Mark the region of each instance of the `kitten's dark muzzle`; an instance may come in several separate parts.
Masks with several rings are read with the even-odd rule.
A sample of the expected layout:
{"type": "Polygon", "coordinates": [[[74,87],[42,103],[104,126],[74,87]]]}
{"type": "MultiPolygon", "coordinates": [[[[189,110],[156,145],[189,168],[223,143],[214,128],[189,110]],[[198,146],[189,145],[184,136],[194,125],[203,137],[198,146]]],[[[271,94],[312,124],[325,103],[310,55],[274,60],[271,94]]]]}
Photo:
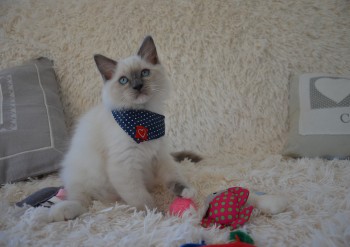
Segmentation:
{"type": "Polygon", "coordinates": [[[132,88],[138,91],[139,91],[141,90],[143,86],[143,82],[140,80],[133,80],[132,84],[132,88]]]}

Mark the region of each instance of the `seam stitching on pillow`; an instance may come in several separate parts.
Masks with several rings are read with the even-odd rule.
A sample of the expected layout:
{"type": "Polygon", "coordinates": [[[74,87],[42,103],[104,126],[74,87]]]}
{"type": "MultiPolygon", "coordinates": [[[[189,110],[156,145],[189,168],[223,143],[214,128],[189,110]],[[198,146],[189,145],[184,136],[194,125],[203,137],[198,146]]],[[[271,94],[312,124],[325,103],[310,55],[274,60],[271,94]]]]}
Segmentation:
{"type": "Polygon", "coordinates": [[[4,124],[3,123],[3,95],[1,85],[0,83],[0,125],[4,124]]]}
{"type": "Polygon", "coordinates": [[[11,158],[22,155],[23,154],[34,152],[42,151],[47,149],[51,149],[53,147],[44,147],[42,148],[41,148],[33,150],[26,151],[19,153],[15,153],[17,154],[10,155],[3,157],[0,158],[0,160],[4,160],[10,158],[11,158]]]}
{"type": "Polygon", "coordinates": [[[35,62],[34,65],[36,69],[38,78],[38,81],[43,93],[45,107],[46,109],[48,121],[50,133],[50,138],[51,146],[50,145],[51,149],[54,145],[54,141],[52,131],[51,123],[50,119],[50,115],[47,102],[46,96],[43,86],[42,86],[40,74],[37,66],[35,62]]]}
{"type": "Polygon", "coordinates": [[[60,150],[55,147],[52,149],[55,150],[60,153],[63,154],[64,154],[64,152],[60,150]]]}
{"type": "MultiPolygon", "coordinates": [[[[44,151],[42,150],[52,149],[52,148],[58,151],[54,146],[54,140],[53,136],[51,123],[47,101],[45,92],[41,82],[41,79],[39,70],[36,64],[34,63],[35,68],[37,73],[38,81],[41,89],[43,93],[44,102],[47,114],[49,127],[50,133],[50,146],[40,148],[33,150],[24,151],[19,153],[14,154],[3,157],[0,157],[0,160],[3,160],[11,158],[25,154],[35,152],[44,151]]],[[[59,151],[62,153],[64,152],[59,151]]]]}

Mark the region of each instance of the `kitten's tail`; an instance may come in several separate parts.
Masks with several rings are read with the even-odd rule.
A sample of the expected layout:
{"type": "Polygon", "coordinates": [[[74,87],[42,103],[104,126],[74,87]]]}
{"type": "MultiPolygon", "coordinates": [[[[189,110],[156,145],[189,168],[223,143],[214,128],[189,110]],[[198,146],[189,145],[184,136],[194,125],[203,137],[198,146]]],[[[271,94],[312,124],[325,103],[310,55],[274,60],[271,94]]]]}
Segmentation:
{"type": "Polygon", "coordinates": [[[202,160],[203,158],[199,155],[191,151],[189,151],[183,150],[185,151],[175,152],[171,153],[175,161],[180,162],[186,159],[188,159],[195,163],[196,163],[202,160]]]}

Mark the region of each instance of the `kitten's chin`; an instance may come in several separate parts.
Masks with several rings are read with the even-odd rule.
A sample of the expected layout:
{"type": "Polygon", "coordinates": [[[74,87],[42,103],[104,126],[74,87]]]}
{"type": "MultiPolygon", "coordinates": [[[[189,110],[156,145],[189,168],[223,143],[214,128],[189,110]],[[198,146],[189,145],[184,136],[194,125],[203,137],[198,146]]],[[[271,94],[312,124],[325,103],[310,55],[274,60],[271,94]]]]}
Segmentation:
{"type": "Polygon", "coordinates": [[[134,103],[137,104],[143,104],[147,103],[147,102],[150,98],[150,96],[145,94],[140,94],[136,96],[134,100],[134,103]]]}

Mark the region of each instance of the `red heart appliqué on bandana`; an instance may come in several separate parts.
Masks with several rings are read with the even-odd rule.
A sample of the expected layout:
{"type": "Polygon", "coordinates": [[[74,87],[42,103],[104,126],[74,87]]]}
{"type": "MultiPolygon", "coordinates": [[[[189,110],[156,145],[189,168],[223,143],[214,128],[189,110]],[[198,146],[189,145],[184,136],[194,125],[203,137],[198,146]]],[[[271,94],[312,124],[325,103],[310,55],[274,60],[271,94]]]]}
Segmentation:
{"type": "Polygon", "coordinates": [[[136,129],[135,138],[138,138],[142,140],[146,140],[144,141],[148,140],[148,129],[146,127],[142,126],[136,126],[136,129]]]}

